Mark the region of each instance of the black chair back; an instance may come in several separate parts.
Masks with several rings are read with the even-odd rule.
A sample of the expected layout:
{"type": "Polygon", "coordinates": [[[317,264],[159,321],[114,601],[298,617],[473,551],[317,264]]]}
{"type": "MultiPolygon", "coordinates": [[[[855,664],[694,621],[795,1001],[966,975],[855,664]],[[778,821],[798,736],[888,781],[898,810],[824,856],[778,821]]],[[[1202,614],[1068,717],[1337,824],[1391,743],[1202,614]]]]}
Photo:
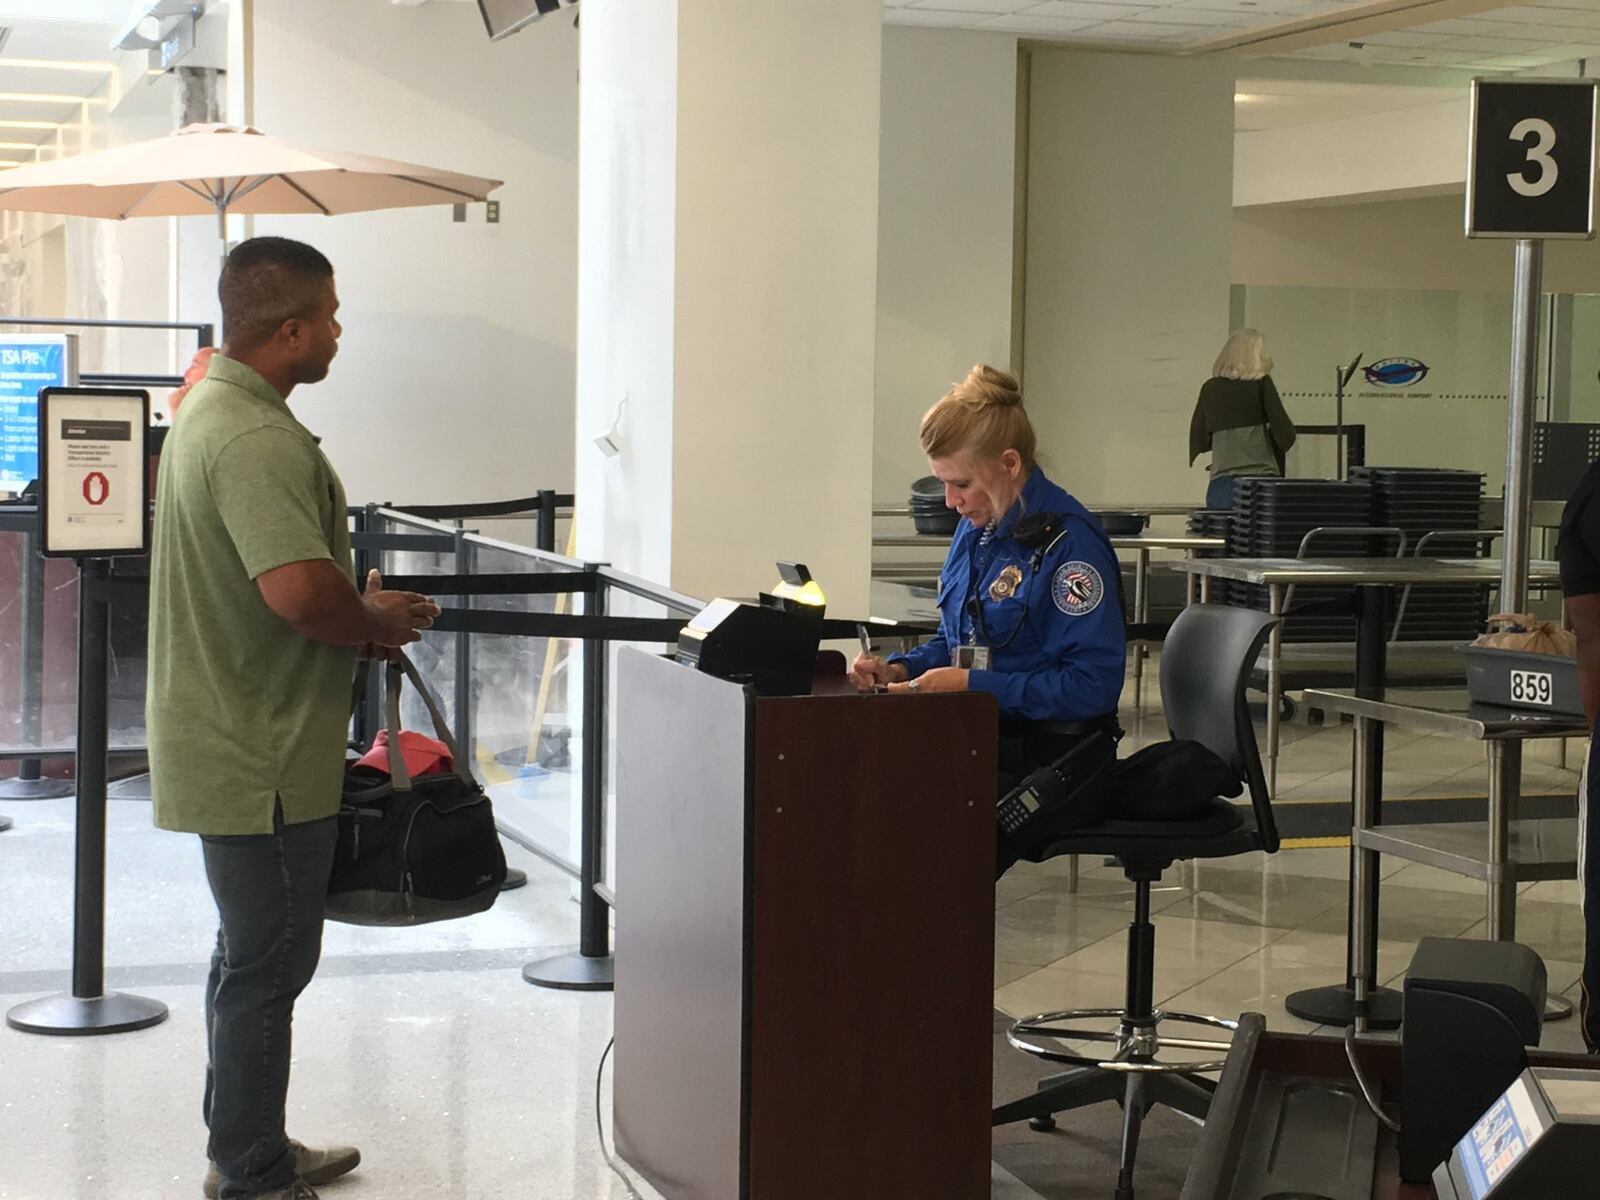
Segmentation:
{"type": "Polygon", "coordinates": [[[1173,737],[1202,743],[1225,760],[1247,784],[1263,850],[1274,852],[1279,848],[1279,837],[1271,810],[1270,798],[1246,701],[1246,684],[1277,619],[1259,610],[1204,603],[1183,608],[1164,640],[1160,661],[1161,694],[1167,722],[1173,737]]]}

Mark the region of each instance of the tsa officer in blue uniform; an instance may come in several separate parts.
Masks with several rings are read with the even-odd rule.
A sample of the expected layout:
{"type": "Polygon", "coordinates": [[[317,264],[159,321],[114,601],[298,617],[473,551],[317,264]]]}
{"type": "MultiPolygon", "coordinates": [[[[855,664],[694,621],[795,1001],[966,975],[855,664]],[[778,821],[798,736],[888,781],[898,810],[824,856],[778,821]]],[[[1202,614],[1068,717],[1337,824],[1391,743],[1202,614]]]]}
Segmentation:
{"type": "Polygon", "coordinates": [[[1000,710],[999,787],[1002,795],[1034,769],[1056,759],[1096,731],[1105,731],[1104,754],[1115,754],[1117,707],[1125,675],[1126,639],[1117,557],[1099,522],[1076,499],[1047,478],[1035,461],[1036,438],[1014,378],[981,364],[924,415],[919,436],[933,473],[945,484],[946,503],[964,518],[951,543],[939,582],[940,632],[915,650],[883,659],[862,654],[851,667],[852,681],[864,690],[885,684],[891,692],[985,691],[996,696],[1000,710]]]}

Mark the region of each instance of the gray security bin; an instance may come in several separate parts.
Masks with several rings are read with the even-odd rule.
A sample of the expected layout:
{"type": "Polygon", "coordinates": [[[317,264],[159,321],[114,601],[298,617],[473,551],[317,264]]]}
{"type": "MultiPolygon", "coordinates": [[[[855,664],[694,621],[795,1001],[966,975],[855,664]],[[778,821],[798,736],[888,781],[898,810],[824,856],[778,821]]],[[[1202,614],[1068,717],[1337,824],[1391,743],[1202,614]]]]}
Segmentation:
{"type": "Polygon", "coordinates": [[[1469,695],[1474,702],[1582,716],[1584,712],[1579,688],[1576,659],[1569,657],[1487,647],[1464,646],[1463,651],[1469,695]]]}

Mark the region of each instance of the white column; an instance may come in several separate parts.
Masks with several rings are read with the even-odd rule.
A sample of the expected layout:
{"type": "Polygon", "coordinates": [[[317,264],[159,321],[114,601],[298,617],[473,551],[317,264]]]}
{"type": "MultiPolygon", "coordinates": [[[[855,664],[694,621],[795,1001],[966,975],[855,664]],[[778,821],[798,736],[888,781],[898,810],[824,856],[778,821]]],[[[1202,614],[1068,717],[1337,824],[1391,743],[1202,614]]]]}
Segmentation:
{"type": "Polygon", "coordinates": [[[776,581],[775,558],[808,562],[838,615],[866,614],[869,594],[881,15],[878,0],[833,0],[801,5],[752,4],[745,0],[617,0],[584,13],[580,134],[580,249],[577,450],[579,552],[697,595],[751,595],[776,581]],[[604,458],[593,439],[610,426],[625,398],[616,457],[604,458]]]}

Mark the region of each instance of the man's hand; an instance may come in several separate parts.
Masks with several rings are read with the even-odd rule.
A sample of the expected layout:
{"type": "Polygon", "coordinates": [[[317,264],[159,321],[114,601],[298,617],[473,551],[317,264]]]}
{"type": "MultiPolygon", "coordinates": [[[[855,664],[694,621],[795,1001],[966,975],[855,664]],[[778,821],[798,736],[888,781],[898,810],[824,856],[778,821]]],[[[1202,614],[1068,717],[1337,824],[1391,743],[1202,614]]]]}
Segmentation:
{"type": "Polygon", "coordinates": [[[968,669],[953,667],[932,668],[913,681],[890,683],[889,692],[899,694],[913,692],[919,694],[964,692],[968,690],[968,669]]]}
{"type": "Polygon", "coordinates": [[[420,631],[431,627],[442,610],[431,599],[417,593],[383,590],[380,572],[375,569],[369,572],[362,600],[376,627],[375,644],[381,647],[400,647],[420,640],[420,631]]]}
{"type": "Polygon", "coordinates": [[[888,664],[882,658],[863,654],[857,657],[851,665],[849,676],[852,683],[859,692],[871,692],[890,683],[906,680],[910,674],[903,663],[888,664]]]}

